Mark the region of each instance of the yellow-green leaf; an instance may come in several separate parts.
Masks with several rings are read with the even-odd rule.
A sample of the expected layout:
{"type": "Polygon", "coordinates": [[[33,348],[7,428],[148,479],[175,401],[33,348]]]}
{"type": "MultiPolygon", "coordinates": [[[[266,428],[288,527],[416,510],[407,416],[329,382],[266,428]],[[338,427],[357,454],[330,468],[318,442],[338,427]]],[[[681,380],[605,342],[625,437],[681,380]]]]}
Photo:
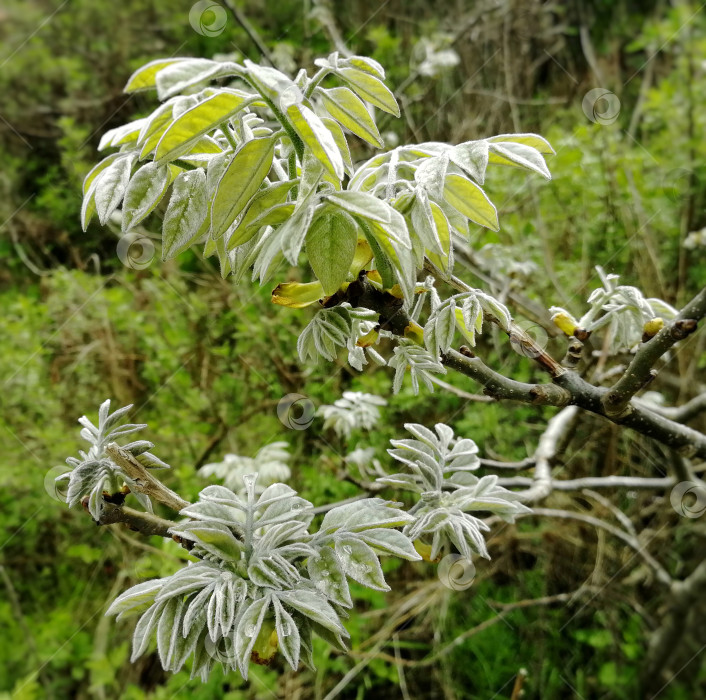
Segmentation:
{"type": "Polygon", "coordinates": [[[364,103],[349,89],[344,87],[325,89],[320,90],[324,105],[329,114],[348,130],[374,146],[383,147],[384,143],[375,123],[365,107],[364,103]]]}
{"type": "Polygon", "coordinates": [[[528,133],[521,134],[504,134],[495,136],[486,140],[490,142],[512,142],[521,144],[533,148],[543,155],[554,155],[555,151],[546,139],[536,134],[528,133]]]}
{"type": "Polygon", "coordinates": [[[393,94],[382,81],[370,73],[352,68],[337,69],[336,74],[346,81],[350,86],[362,99],[379,108],[395,116],[400,117],[400,112],[396,100],[393,94]]]}
{"type": "Polygon", "coordinates": [[[343,178],[344,172],[344,165],[342,156],[331,133],[317,115],[310,109],[303,104],[295,103],[289,105],[286,109],[286,114],[293,127],[304,143],[329,173],[339,180],[343,178]]]}
{"type": "Polygon", "coordinates": [[[237,152],[219,180],[213,200],[211,214],[211,231],[214,239],[218,239],[225,233],[260,187],[272,164],[275,142],[272,137],[254,139],[245,143],[237,152]]]}
{"type": "Polygon", "coordinates": [[[444,187],[444,199],[460,213],[480,225],[498,232],[499,226],[497,211],[495,207],[479,186],[466,178],[456,174],[450,174],[446,176],[444,187]]]}
{"type": "Polygon", "coordinates": [[[156,87],[156,76],[159,71],[172,64],[191,59],[179,58],[171,58],[167,59],[158,59],[150,62],[140,68],[133,73],[129,79],[124,89],[125,93],[132,93],[149,89],[156,87]]]}
{"type": "Polygon", "coordinates": [[[192,145],[196,143],[201,136],[209,132],[234,115],[241,109],[248,98],[245,93],[230,91],[224,91],[215,94],[185,112],[169,126],[160,140],[155,153],[155,160],[165,162],[172,160],[189,151],[192,145]]]}
{"type": "Polygon", "coordinates": [[[272,292],[272,303],[292,308],[303,308],[315,303],[320,299],[325,296],[322,284],[318,281],[307,283],[280,283],[272,292]]]}
{"type": "Polygon", "coordinates": [[[430,202],[430,205],[438,239],[445,254],[441,255],[427,249],[426,254],[431,263],[438,269],[445,274],[450,273],[453,261],[451,258],[451,229],[447,219],[442,209],[434,202],[430,202]]]}

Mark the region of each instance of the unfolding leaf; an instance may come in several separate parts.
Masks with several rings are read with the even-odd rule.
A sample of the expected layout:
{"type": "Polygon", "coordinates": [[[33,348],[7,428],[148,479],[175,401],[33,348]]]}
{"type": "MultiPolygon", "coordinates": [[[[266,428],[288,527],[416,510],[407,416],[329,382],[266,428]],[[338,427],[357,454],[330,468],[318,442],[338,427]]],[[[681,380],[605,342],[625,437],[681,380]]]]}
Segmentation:
{"type": "Polygon", "coordinates": [[[317,302],[320,299],[325,296],[321,282],[316,281],[309,283],[281,283],[272,291],[272,302],[276,304],[292,308],[303,308],[317,302]]]}

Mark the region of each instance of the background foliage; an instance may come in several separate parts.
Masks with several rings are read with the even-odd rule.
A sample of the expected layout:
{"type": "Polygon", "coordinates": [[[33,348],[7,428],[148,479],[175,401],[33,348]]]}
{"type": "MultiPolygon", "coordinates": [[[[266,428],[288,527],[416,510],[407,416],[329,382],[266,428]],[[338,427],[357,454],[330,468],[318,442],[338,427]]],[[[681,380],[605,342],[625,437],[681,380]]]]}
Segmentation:
{"type": "MultiPolygon", "coordinates": [[[[152,98],[121,94],[130,72],[152,58],[173,54],[211,57],[222,53],[261,60],[259,48],[230,13],[221,34],[204,37],[189,23],[190,2],[9,2],[0,10],[0,156],[1,286],[0,351],[2,459],[0,502],[0,693],[16,698],[169,698],[181,692],[195,698],[366,697],[509,698],[520,666],[528,670],[527,697],[632,697],[646,637],[660,611],[659,591],[627,550],[585,525],[529,519],[496,530],[489,540],[491,560],[466,592],[443,587],[432,564],[385,562],[391,594],[357,589],[357,612],[348,623],[353,653],[348,657],[316,645],[317,674],[253,667],[249,683],[215,672],[206,685],[162,672],[153,654],[128,664],[130,628],[102,617],[106,600],[142,578],[167,575],[179,568],[183,554],[175,544],[155,538],[146,544],[126,531],[91,528],[87,518],[47,497],[44,475],[79,445],[77,417],[110,396],[115,405],[136,404],[131,420],[150,424],[149,435],[173,469],[165,479],[192,500],[204,485],[197,468],[231,453],[253,456],[264,444],[285,439],[291,444],[292,486],[316,505],[357,494],[356,486],[341,478],[341,455],[357,446],[372,446],[383,461],[388,440],[401,437],[405,421],[430,425],[442,421],[478,442],[483,456],[513,460],[531,455],[552,409],[474,402],[446,392],[414,397],[408,388],[391,398],[391,373],[371,370],[358,374],[341,364],[301,367],[292,348],[309,315],[272,307],[268,290],[223,281],[213,263],[192,252],[137,272],[124,267],[115,251],[119,232],[93,225],[80,234],[81,181],[94,162],[100,133],[154,109],[152,98]],[[388,397],[377,429],[341,437],[318,417],[308,430],[290,430],[277,419],[276,405],[285,394],[301,393],[318,405],[331,404],[349,389],[388,397]],[[428,667],[396,667],[395,650],[418,659],[488,618],[503,604],[575,590],[587,582],[597,594],[569,605],[519,608],[428,667]]],[[[468,276],[502,296],[523,295],[537,315],[525,321],[534,327],[552,303],[581,314],[584,297],[598,284],[594,264],[677,306],[706,282],[703,249],[690,234],[706,227],[704,117],[706,21],[695,3],[430,3],[356,1],[343,14],[319,1],[237,3],[279,68],[287,72],[344,45],[383,62],[403,109],[403,119],[379,115],[388,143],[430,140],[456,142],[512,131],[539,132],[555,146],[551,184],[498,172],[487,190],[502,215],[500,233],[478,229],[468,276]],[[614,124],[594,123],[581,108],[584,95],[598,85],[616,93],[621,110],[614,124]]],[[[570,476],[614,474],[664,475],[668,457],[660,447],[589,417],[581,423],[563,461],[570,476]]],[[[674,576],[694,568],[704,522],[680,519],[659,494],[627,492],[618,505],[652,537],[650,546],[674,576]]],[[[703,391],[703,333],[679,353],[676,369],[656,386],[674,404],[703,391]]],[[[685,656],[684,669],[661,697],[694,697],[706,684],[700,656],[685,656]]],[[[518,355],[504,372],[528,382],[538,371],[518,355]]],[[[352,156],[357,161],[373,154],[361,140],[352,156]]],[[[549,350],[559,357],[563,344],[549,337],[549,350]]],[[[573,503],[605,512],[587,497],[573,503]]],[[[483,341],[491,353],[500,339],[491,336],[483,341]]]]}

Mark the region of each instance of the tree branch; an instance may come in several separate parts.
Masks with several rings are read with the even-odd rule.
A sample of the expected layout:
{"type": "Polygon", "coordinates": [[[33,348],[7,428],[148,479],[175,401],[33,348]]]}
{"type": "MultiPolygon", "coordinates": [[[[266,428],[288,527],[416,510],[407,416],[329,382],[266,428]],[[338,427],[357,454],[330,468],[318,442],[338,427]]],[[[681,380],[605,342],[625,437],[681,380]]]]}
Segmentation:
{"type": "Polygon", "coordinates": [[[113,442],[108,444],[105,449],[106,454],[123,469],[125,473],[132,481],[131,489],[136,490],[159,502],[173,510],[179,512],[191,504],[182,498],[155,478],[144,466],[140,464],[132,454],[121,448],[118,444],[113,442]]]}
{"type": "Polygon", "coordinates": [[[176,524],[151,513],[136,510],[104,501],[103,511],[97,525],[106,525],[120,523],[126,524],[131,530],[136,531],[148,536],[155,535],[170,539],[173,537],[168,530],[176,524]]]}
{"type": "Polygon", "coordinates": [[[698,321],[706,315],[706,287],[680,311],[676,318],[669,322],[652,338],[641,345],[624,374],[601,399],[607,416],[621,416],[630,410],[630,399],[650,380],[650,371],[659,358],[667,352],[676,342],[685,338],[696,330],[698,321]]]}

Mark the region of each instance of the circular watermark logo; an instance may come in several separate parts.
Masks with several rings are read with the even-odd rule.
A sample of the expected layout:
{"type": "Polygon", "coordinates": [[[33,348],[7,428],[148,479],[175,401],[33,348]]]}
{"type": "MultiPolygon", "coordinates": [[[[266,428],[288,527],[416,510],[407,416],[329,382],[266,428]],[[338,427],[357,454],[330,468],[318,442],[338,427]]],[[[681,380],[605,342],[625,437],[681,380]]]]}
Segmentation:
{"type": "Polygon", "coordinates": [[[137,270],[143,270],[147,268],[155,258],[155,247],[151,240],[145,236],[134,232],[124,234],[120,239],[117,246],[117,253],[120,260],[126,267],[137,270]]]}
{"type": "Polygon", "coordinates": [[[52,468],[47,471],[44,478],[44,487],[46,492],[52,499],[62,503],[66,503],[69,482],[68,478],[56,480],[64,475],[68,475],[72,470],[68,465],[60,465],[52,468]]]}
{"type": "Polygon", "coordinates": [[[522,329],[527,337],[511,332],[509,337],[512,348],[519,354],[532,359],[538,357],[541,353],[545,351],[549,340],[549,336],[547,332],[541,325],[527,321],[519,321],[515,324],[522,329]]]}
{"type": "Polygon", "coordinates": [[[621,104],[619,98],[612,92],[604,88],[596,88],[589,91],[584,97],[582,103],[582,108],[584,113],[589,120],[595,123],[603,125],[609,125],[615,122],[620,114],[621,104]]]}
{"type": "Polygon", "coordinates": [[[225,29],[227,22],[227,14],[225,9],[219,4],[210,0],[198,0],[192,7],[189,13],[189,21],[194,31],[203,36],[210,37],[214,37],[220,35],[225,29]]]}
{"type": "Polygon", "coordinates": [[[706,513],[706,488],[699,484],[689,481],[684,481],[677,484],[672,490],[670,494],[670,502],[675,511],[680,515],[689,518],[697,518],[706,513]]]}
{"type": "Polygon", "coordinates": [[[453,553],[445,556],[438,565],[437,573],[439,578],[443,585],[455,591],[466,590],[472,585],[476,572],[475,566],[471,560],[457,553],[453,553]]]}
{"type": "Polygon", "coordinates": [[[312,424],[316,411],[313,401],[306,396],[301,394],[292,393],[285,396],[278,402],[277,413],[279,419],[286,427],[296,430],[305,430],[312,424]]]}
{"type": "Polygon", "coordinates": [[[233,669],[237,668],[237,658],[235,640],[235,634],[230,634],[224,637],[220,632],[215,642],[211,638],[210,634],[207,634],[204,641],[204,647],[206,652],[214,661],[219,662],[227,669],[233,669]]]}
{"type": "Polygon", "coordinates": [[[669,170],[664,176],[662,182],[662,188],[668,198],[675,203],[679,203],[687,200],[692,195],[692,189],[698,189],[700,185],[693,170],[681,167],[669,170]]]}

